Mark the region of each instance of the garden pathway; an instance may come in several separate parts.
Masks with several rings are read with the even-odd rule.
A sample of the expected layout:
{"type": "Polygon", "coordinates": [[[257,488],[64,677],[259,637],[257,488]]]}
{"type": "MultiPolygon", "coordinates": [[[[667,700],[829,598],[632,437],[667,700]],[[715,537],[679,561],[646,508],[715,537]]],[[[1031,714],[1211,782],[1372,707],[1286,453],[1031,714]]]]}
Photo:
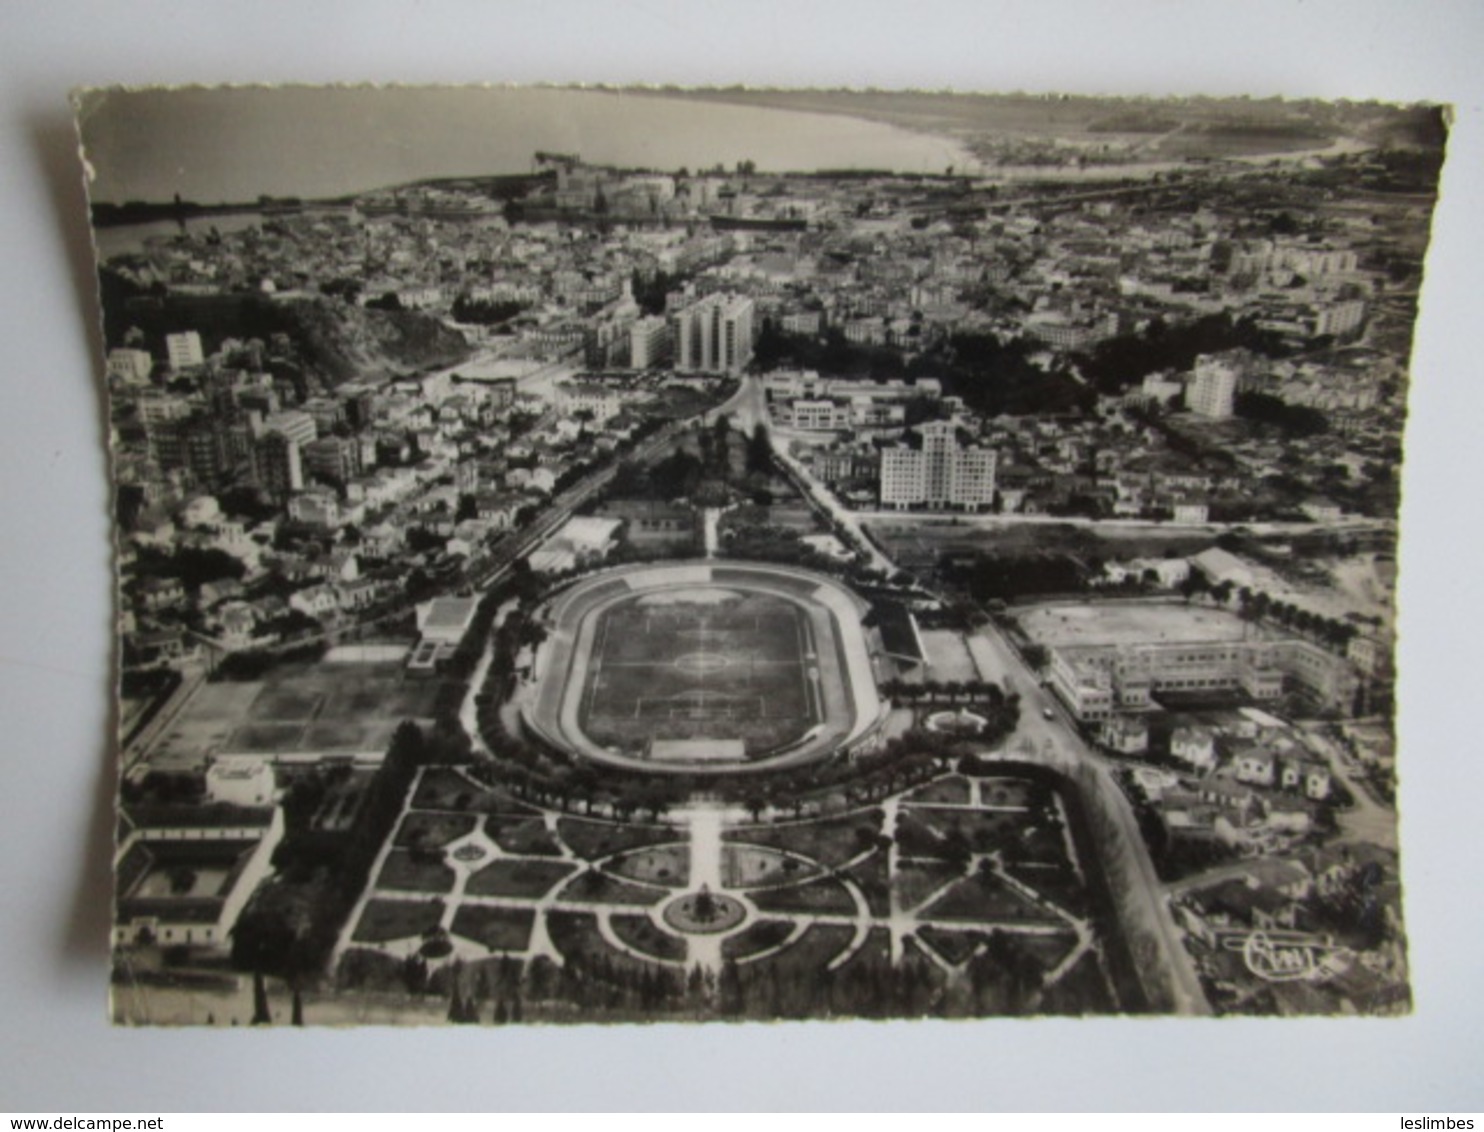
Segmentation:
{"type": "MultiPolygon", "coordinates": [[[[698,804],[675,811],[674,815],[689,831],[690,874],[687,890],[698,891],[703,885],[712,893],[722,892],[722,832],[725,813],[721,806],[698,804]]],[[[691,934],[686,936],[687,948],[687,967],[692,969],[699,966],[704,970],[720,974],[723,961],[720,935],[691,934]]]]}
{"type": "Polygon", "coordinates": [[[715,558],[719,544],[718,530],[721,511],[716,508],[706,508],[703,512],[703,522],[705,557],[715,558]]]}

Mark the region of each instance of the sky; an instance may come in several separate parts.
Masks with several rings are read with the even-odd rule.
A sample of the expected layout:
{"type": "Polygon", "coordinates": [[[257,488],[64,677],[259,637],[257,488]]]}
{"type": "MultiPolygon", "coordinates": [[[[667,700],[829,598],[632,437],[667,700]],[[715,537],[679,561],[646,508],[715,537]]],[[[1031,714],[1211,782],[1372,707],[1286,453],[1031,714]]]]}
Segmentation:
{"type": "Polygon", "coordinates": [[[675,169],[751,160],[767,172],[852,167],[892,168],[907,172],[937,171],[965,157],[951,141],[859,119],[592,90],[485,87],[446,88],[330,87],[145,88],[96,91],[82,98],[79,120],[95,201],[168,200],[175,194],[200,203],[251,200],[260,195],[322,197],[364,191],[428,177],[529,172],[536,150],[571,152],[598,163],[675,169]]]}

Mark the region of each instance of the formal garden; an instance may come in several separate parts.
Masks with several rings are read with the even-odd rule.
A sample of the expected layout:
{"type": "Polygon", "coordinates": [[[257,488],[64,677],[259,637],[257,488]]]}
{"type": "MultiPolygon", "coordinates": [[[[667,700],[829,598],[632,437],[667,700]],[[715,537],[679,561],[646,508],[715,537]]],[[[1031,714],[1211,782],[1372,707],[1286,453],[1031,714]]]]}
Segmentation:
{"type": "Polygon", "coordinates": [[[422,767],[335,961],[337,986],[426,1008],[429,995],[447,998],[449,1020],[488,1022],[520,1020],[580,1021],[652,1018],[875,1017],[1117,1011],[1136,1007],[1121,1001],[1104,946],[1111,925],[1096,915],[1061,784],[1051,777],[974,759],[865,805],[818,816],[716,803],[672,807],[653,823],[534,806],[489,786],[460,766],[422,767]]]}

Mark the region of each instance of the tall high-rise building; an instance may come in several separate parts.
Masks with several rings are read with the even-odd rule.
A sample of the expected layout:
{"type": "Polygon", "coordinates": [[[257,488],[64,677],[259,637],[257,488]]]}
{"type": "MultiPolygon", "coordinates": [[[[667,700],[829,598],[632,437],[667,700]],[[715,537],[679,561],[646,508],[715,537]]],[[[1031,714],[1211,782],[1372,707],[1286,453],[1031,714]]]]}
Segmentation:
{"type": "Polygon", "coordinates": [[[1214,419],[1230,418],[1233,414],[1235,397],[1239,376],[1237,368],[1230,363],[1219,358],[1202,355],[1196,361],[1192,380],[1187,388],[1187,407],[1198,415],[1214,419]]]}
{"type": "Polygon", "coordinates": [[[172,370],[181,370],[204,364],[204,351],[199,333],[194,330],[166,335],[166,346],[169,363],[172,370]]]}
{"type": "Polygon", "coordinates": [[[715,294],[675,311],[671,317],[674,352],[673,366],[676,370],[709,373],[739,373],[753,357],[754,300],[743,296],[715,294]]]}
{"type": "Polygon", "coordinates": [[[213,491],[217,488],[226,470],[228,463],[225,440],[225,431],[218,420],[202,416],[192,418],[185,423],[184,435],[186,464],[195,482],[213,491]]]}
{"type": "Polygon", "coordinates": [[[880,471],[880,495],[883,506],[981,509],[993,503],[996,480],[996,453],[991,449],[959,445],[956,426],[952,422],[936,421],[921,426],[922,446],[919,450],[904,446],[883,450],[880,471]]]}
{"type": "Polygon", "coordinates": [[[646,369],[664,362],[670,356],[670,327],[663,317],[656,315],[637,320],[630,328],[630,366],[635,369],[646,369]]]}
{"type": "Polygon", "coordinates": [[[252,458],[254,477],[260,489],[279,505],[285,505],[293,493],[302,490],[304,483],[299,443],[279,431],[268,431],[256,440],[253,447],[252,458]]]}
{"type": "Polygon", "coordinates": [[[357,389],[347,392],[343,387],[340,392],[346,420],[354,430],[362,430],[369,427],[375,418],[376,406],[375,394],[370,389],[357,389]]]}
{"type": "Polygon", "coordinates": [[[362,469],[361,448],[358,438],[326,436],[304,445],[301,453],[304,469],[314,478],[339,485],[344,485],[359,475],[362,469]]]}
{"type": "Polygon", "coordinates": [[[1332,336],[1341,338],[1355,335],[1365,324],[1366,306],[1363,300],[1351,299],[1316,307],[1314,317],[1314,336],[1332,336]]]}
{"type": "Polygon", "coordinates": [[[276,431],[292,439],[302,446],[314,441],[319,431],[314,418],[308,413],[298,410],[287,410],[267,415],[262,422],[262,427],[265,432],[276,431]]]}
{"type": "Polygon", "coordinates": [[[189,416],[157,420],[145,426],[149,456],[159,472],[184,471],[189,483],[215,491],[233,467],[230,442],[231,423],[197,411],[189,416]]]}
{"type": "Polygon", "coordinates": [[[110,351],[107,356],[106,365],[107,377],[116,382],[133,385],[148,385],[154,361],[148,351],[129,348],[117,348],[110,351]]]}

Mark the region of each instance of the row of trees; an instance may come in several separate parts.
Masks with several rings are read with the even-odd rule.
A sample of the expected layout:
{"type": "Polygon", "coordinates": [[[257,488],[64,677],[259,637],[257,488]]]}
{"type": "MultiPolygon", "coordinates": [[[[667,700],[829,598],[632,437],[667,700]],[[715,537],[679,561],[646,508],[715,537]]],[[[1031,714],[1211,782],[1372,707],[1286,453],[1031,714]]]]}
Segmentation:
{"type": "Polygon", "coordinates": [[[965,933],[965,980],[950,980],[927,956],[921,944],[910,944],[900,962],[892,963],[879,934],[840,968],[831,971],[822,952],[808,947],[789,949],[769,958],[746,963],[727,958],[719,973],[644,962],[607,950],[589,951],[568,940],[560,967],[544,956],[525,961],[510,956],[471,966],[458,961],[431,973],[425,960],[414,954],[392,969],[368,952],[348,952],[341,971],[342,985],[365,989],[373,979],[380,989],[447,998],[449,1022],[499,1024],[568,1016],[575,1008],[585,1018],[603,1016],[625,1018],[684,1014],[699,1018],[756,1019],[854,1017],[867,1018],[1016,1015],[1035,1009],[1042,992],[1044,966],[1012,933],[992,930],[965,933]]]}
{"type": "Polygon", "coordinates": [[[1121,394],[1149,374],[1164,371],[1186,372],[1192,368],[1198,356],[1244,347],[1275,358],[1288,352],[1276,336],[1259,328],[1251,318],[1235,318],[1229,313],[1219,313],[1172,325],[1156,317],[1140,332],[1116,336],[1102,341],[1077,360],[1081,371],[1103,394],[1121,394]]]}
{"type": "Polygon", "coordinates": [[[1358,627],[1351,622],[1326,616],[1281,600],[1274,600],[1262,591],[1253,592],[1244,587],[1238,593],[1240,613],[1255,620],[1269,620],[1319,640],[1337,651],[1343,651],[1359,632],[1358,627]]]}
{"type": "Polygon", "coordinates": [[[951,770],[977,746],[991,745],[1013,731],[1019,716],[1019,697],[1011,696],[998,705],[976,704],[976,710],[987,718],[987,726],[970,744],[955,736],[916,729],[888,740],[877,749],[851,758],[842,758],[791,768],[745,782],[740,798],[756,819],[767,805],[781,799],[796,816],[810,808],[821,809],[840,804],[853,805],[871,804],[951,770]]]}
{"type": "Polygon", "coordinates": [[[1229,606],[1235,597],[1238,615],[1248,620],[1274,622],[1286,628],[1314,638],[1333,649],[1342,652],[1359,631],[1357,626],[1349,621],[1324,615],[1289,602],[1273,598],[1264,591],[1238,586],[1230,579],[1212,584],[1200,571],[1193,571],[1178,587],[1187,600],[1203,592],[1219,605],[1229,606]]]}
{"type": "Polygon", "coordinates": [[[457,322],[483,325],[498,325],[509,321],[528,309],[528,304],[513,300],[497,301],[488,301],[476,300],[461,292],[454,300],[451,309],[452,318],[457,322]]]}
{"type": "Polygon", "coordinates": [[[135,563],[135,574],[141,578],[173,579],[194,592],[205,584],[225,580],[241,580],[247,569],[241,560],[222,550],[206,547],[179,546],[169,553],[150,547],[140,548],[135,563]]]}
{"type": "MultiPolygon", "coordinates": [[[[913,341],[922,348],[910,358],[896,346],[852,343],[834,326],[818,336],[787,334],[765,319],[754,350],[754,362],[761,371],[776,368],[785,363],[830,374],[885,379],[931,376],[941,379],[946,394],[963,398],[967,406],[982,416],[1081,413],[1091,408],[1093,393],[1063,371],[1047,372],[1030,359],[1040,346],[1024,339],[1007,339],[988,332],[964,332],[930,341],[925,334],[913,341]]],[[[922,403],[913,410],[919,420],[932,418],[931,406],[922,403]]]]}
{"type": "Polygon", "coordinates": [[[1069,554],[1046,553],[1022,555],[998,555],[976,554],[969,558],[944,556],[938,567],[938,573],[945,583],[969,595],[977,602],[985,603],[997,600],[1012,600],[1022,596],[1081,592],[1087,585],[1090,572],[1084,562],[1069,554]]]}
{"type": "Polygon", "coordinates": [[[916,949],[909,949],[900,964],[893,965],[883,947],[873,948],[868,940],[867,949],[833,972],[811,949],[791,949],[772,959],[745,964],[725,962],[718,980],[717,1009],[723,1017],[762,1019],[838,1017],[892,1018],[915,1017],[944,1013],[945,976],[916,949]]]}
{"type": "Polygon", "coordinates": [[[883,696],[895,703],[908,702],[921,702],[957,704],[987,704],[997,708],[1007,702],[1004,691],[997,683],[980,679],[972,680],[927,681],[913,683],[894,678],[881,683],[878,687],[883,696]]]}
{"type": "Polygon", "coordinates": [[[232,961],[236,968],[281,977],[295,987],[321,970],[350,911],[369,880],[371,867],[383,843],[390,837],[419,766],[444,759],[447,753],[440,744],[428,744],[418,725],[405,721],[395,732],[386,757],[371,780],[350,832],[329,842],[317,839],[306,847],[310,806],[290,803],[285,812],[295,819],[274,857],[279,875],[258,891],[233,930],[232,961]]]}
{"type": "Polygon", "coordinates": [[[1320,410],[1308,406],[1292,405],[1278,397],[1256,392],[1243,392],[1236,395],[1234,407],[1237,416],[1276,427],[1288,438],[1295,439],[1322,434],[1328,431],[1329,423],[1327,416],[1320,410]]]}

